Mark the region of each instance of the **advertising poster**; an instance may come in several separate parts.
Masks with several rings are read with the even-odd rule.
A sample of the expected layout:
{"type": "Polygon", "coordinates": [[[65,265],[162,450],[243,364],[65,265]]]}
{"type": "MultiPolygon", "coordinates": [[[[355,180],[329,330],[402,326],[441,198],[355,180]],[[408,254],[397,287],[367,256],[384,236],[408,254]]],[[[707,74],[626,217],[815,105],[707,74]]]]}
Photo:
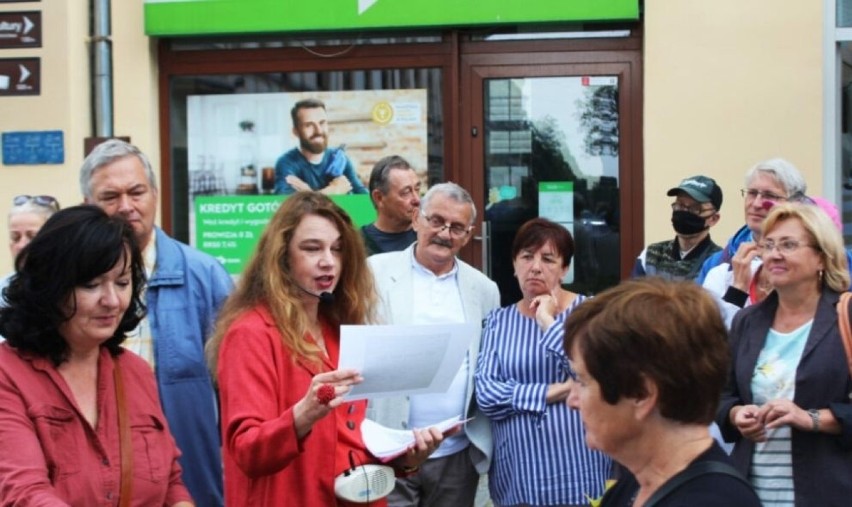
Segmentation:
{"type": "Polygon", "coordinates": [[[427,95],[424,89],[403,90],[279,93],[189,96],[187,105],[190,217],[190,235],[193,246],[217,258],[232,275],[241,273],[270,217],[286,197],[296,191],[309,190],[323,191],[348,212],[358,227],[375,220],[375,212],[367,192],[370,171],[377,160],[389,155],[399,155],[408,160],[422,178],[425,193],[428,154],[427,143],[427,95]],[[294,126],[291,111],[297,103],[305,106],[298,110],[298,127],[294,126]]]}

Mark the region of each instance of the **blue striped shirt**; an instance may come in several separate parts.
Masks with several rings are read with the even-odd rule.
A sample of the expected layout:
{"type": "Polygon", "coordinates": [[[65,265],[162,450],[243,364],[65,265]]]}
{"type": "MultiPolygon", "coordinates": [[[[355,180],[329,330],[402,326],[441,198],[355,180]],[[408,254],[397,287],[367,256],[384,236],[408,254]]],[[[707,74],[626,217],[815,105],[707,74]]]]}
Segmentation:
{"type": "Polygon", "coordinates": [[[562,348],[562,329],[565,318],[585,298],[578,296],[569,308],[557,317],[556,321],[544,334],[533,319],[523,316],[514,305],[495,310],[486,319],[475,377],[477,403],[491,420],[494,443],[494,453],[489,478],[490,494],[497,505],[517,505],[522,504],[538,506],[572,504],[587,504],[589,499],[601,497],[611,466],[611,460],[600,452],[591,450],[585,445],[585,432],[578,412],[568,408],[565,402],[546,404],[546,394],[549,384],[566,381],[570,366],[562,348]]]}

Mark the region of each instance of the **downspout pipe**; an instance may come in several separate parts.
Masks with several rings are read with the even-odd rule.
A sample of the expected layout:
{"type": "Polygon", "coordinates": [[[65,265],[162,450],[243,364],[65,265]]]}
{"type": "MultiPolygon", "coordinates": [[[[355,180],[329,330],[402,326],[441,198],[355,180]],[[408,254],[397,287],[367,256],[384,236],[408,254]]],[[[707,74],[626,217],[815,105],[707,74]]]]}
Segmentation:
{"type": "Polygon", "coordinates": [[[110,0],[93,0],[93,33],[92,40],[93,62],[93,70],[95,133],[96,137],[113,137],[113,101],[112,78],[112,54],[110,0]]]}

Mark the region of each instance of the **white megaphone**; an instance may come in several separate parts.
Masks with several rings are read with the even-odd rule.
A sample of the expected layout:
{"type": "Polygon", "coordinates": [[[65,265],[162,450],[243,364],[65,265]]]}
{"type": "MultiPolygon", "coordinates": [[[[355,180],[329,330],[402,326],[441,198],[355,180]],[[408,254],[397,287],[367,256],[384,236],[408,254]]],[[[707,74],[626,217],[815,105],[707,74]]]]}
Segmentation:
{"type": "Polygon", "coordinates": [[[368,464],[353,467],[337,477],[334,485],[335,495],[341,499],[357,503],[366,503],[381,499],[390,494],[395,484],[395,475],[392,467],[381,465],[368,464]]]}

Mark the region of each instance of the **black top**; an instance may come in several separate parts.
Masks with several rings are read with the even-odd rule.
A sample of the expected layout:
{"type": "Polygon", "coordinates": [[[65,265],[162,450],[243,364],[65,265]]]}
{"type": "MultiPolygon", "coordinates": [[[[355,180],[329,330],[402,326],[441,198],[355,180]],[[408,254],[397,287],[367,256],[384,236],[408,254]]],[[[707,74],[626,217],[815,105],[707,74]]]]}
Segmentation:
{"type": "MultiPolygon", "coordinates": [[[[708,473],[694,478],[686,482],[656,503],[653,507],[761,507],[760,501],[752,489],[744,482],[736,477],[719,473],[708,473]]],[[[624,468],[623,474],[604,497],[600,507],[633,507],[633,500],[638,490],[638,484],[634,476],[624,468]]],[[[725,463],[733,466],[731,460],[718,444],[714,441],[712,446],[693,461],[686,470],[693,468],[700,462],[713,461],[725,463]]]]}
{"type": "Polygon", "coordinates": [[[672,280],[691,280],[696,279],[706,259],[722,249],[714,243],[709,234],[705,238],[692,248],[685,257],[681,259],[679,242],[676,236],[673,240],[649,244],[645,250],[644,263],[641,257],[637,259],[630,277],[653,276],[659,276],[672,280]]]}
{"type": "Polygon", "coordinates": [[[379,253],[383,253],[393,251],[402,251],[417,240],[416,232],[412,229],[399,233],[387,233],[380,230],[373,224],[369,224],[362,227],[361,231],[367,251],[367,256],[379,253]]]}

